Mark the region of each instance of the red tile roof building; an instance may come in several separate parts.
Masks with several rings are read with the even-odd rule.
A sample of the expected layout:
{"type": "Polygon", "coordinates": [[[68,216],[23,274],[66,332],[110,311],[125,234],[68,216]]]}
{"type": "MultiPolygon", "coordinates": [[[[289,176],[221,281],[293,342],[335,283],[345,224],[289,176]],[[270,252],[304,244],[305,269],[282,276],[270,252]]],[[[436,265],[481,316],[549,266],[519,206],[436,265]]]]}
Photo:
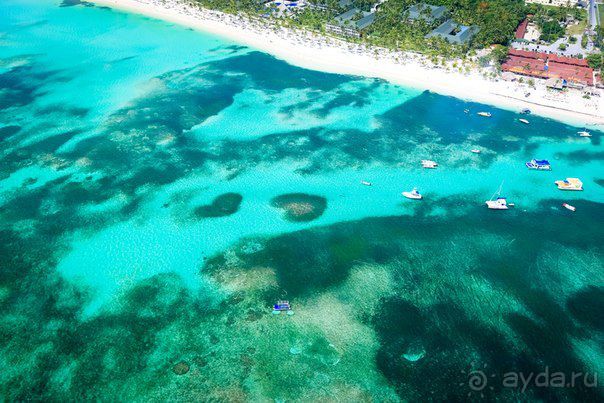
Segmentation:
{"type": "Polygon", "coordinates": [[[593,69],[591,69],[585,59],[579,59],[537,52],[509,49],[508,58],[502,65],[502,70],[511,72],[522,75],[541,78],[554,78],[561,79],[574,84],[593,85],[594,81],[593,69]]]}
{"type": "Polygon", "coordinates": [[[526,33],[528,24],[528,18],[525,18],[518,26],[515,32],[515,38],[518,39],[523,39],[526,33]]]}
{"type": "Polygon", "coordinates": [[[596,74],[595,81],[596,87],[600,88],[604,88],[604,82],[602,78],[601,73],[600,74],[596,74]]]}

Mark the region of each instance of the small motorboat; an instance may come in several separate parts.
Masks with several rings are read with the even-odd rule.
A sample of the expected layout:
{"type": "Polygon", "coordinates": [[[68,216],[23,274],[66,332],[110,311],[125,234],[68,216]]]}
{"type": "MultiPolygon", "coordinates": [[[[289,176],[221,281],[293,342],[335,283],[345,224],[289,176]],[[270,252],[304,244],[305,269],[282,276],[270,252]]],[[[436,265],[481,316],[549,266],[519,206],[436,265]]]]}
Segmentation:
{"type": "Polygon", "coordinates": [[[508,204],[506,198],[500,196],[502,187],[503,185],[503,181],[502,183],[498,189],[493,195],[490,200],[486,201],[485,203],[489,209],[500,210],[508,210],[510,206],[514,204],[508,204]]]}
{"type": "Polygon", "coordinates": [[[490,117],[493,115],[489,112],[478,112],[478,115],[484,117],[490,117]]]}
{"type": "Polygon", "coordinates": [[[576,207],[573,206],[569,204],[565,203],[563,203],[562,206],[567,209],[574,212],[575,210],[576,212],[576,207]]]}
{"type": "Polygon", "coordinates": [[[529,124],[530,122],[526,119],[519,119],[520,122],[525,124],[529,124]]]}
{"type": "Polygon", "coordinates": [[[592,137],[592,136],[588,131],[584,130],[585,131],[579,131],[578,133],[580,137],[592,137]]]}
{"type": "Polygon", "coordinates": [[[422,167],[424,168],[431,169],[435,169],[438,165],[435,161],[429,160],[421,160],[422,167]]]}
{"type": "Polygon", "coordinates": [[[555,183],[560,190],[578,191],[582,191],[583,189],[582,185],[583,185],[582,181],[580,179],[576,178],[566,178],[565,180],[561,180],[555,181],[555,183]]]}
{"type": "Polygon", "coordinates": [[[530,161],[525,163],[526,167],[530,169],[539,170],[551,170],[551,166],[549,162],[546,160],[538,160],[534,159],[530,161]]]}
{"type": "Polygon", "coordinates": [[[470,152],[477,154],[481,153],[481,150],[479,149],[473,149],[469,151],[472,151],[470,152]]]}
{"type": "Polygon", "coordinates": [[[413,188],[413,190],[409,192],[402,192],[402,195],[407,198],[417,200],[421,200],[423,197],[417,190],[416,188],[413,188]]]}
{"type": "Polygon", "coordinates": [[[464,109],[464,113],[468,114],[469,113],[469,109],[464,109]]]}
{"type": "Polygon", "coordinates": [[[361,184],[365,186],[372,186],[372,183],[367,181],[361,181],[361,184]]]}
{"type": "Polygon", "coordinates": [[[526,115],[531,114],[531,110],[527,108],[523,109],[520,113],[526,115]]]}

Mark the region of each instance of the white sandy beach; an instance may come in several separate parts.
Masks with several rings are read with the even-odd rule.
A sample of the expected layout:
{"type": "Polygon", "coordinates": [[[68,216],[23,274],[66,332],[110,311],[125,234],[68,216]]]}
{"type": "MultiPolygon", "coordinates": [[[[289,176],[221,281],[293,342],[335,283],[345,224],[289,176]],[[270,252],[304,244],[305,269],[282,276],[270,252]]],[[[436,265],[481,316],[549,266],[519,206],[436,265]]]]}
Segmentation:
{"type": "Polygon", "coordinates": [[[545,85],[537,80],[536,88],[531,88],[527,85],[485,78],[476,68],[471,73],[463,74],[452,68],[435,67],[428,61],[418,55],[377,48],[369,48],[337,39],[315,35],[311,32],[271,27],[264,22],[254,22],[243,17],[230,15],[214,11],[194,8],[173,0],[90,0],[95,3],[168,21],[227,38],[273,55],[296,66],[328,72],[375,77],[406,86],[472,101],[493,105],[501,108],[518,111],[529,107],[533,113],[579,126],[588,125],[593,128],[604,129],[604,96],[593,96],[589,99],[583,98],[582,91],[570,90],[560,94],[546,89],[545,85]]]}

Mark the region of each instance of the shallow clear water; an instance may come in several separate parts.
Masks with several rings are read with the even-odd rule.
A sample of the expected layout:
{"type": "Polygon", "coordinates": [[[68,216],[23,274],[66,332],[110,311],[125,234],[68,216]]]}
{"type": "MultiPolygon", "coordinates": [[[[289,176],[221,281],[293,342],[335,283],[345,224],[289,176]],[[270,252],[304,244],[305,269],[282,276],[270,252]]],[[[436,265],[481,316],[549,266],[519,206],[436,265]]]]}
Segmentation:
{"type": "Polygon", "coordinates": [[[599,131],[590,140],[577,137],[578,128],[531,115],[528,127],[512,112],[391,85],[382,81],[304,70],[240,45],[163,22],[85,4],[65,7],[51,1],[11,0],[0,3],[0,266],[1,362],[0,387],[6,399],[122,399],[307,400],[333,398],[340,400],[463,400],[469,396],[509,399],[602,399],[601,387],[546,388],[530,385],[523,393],[498,381],[505,372],[580,371],[592,374],[604,371],[604,302],[603,243],[604,155],[599,131]],[[506,212],[489,212],[483,204],[503,182],[503,192],[516,207],[506,212]],[[495,375],[489,386],[479,392],[468,387],[468,374],[476,368],[495,375]],[[584,183],[584,192],[559,192],[553,181],[578,176],[584,183]],[[533,158],[550,159],[552,172],[527,171],[523,163],[533,158]],[[270,314],[276,299],[290,299],[294,316],[270,314]],[[425,195],[420,203],[402,198],[401,192],[416,187],[425,195]],[[435,170],[422,170],[420,159],[434,159],[441,165],[435,170]],[[575,214],[561,208],[563,201],[577,206],[575,214]],[[494,113],[490,120],[475,115],[484,109],[494,113]]]}

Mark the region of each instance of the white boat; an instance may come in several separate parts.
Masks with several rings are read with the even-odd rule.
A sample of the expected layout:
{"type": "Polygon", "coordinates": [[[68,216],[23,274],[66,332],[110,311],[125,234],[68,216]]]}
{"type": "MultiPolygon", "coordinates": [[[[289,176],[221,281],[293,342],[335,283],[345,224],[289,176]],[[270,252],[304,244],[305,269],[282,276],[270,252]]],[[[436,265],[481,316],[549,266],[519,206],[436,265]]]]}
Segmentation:
{"type": "Polygon", "coordinates": [[[438,165],[435,161],[429,160],[421,160],[422,167],[424,168],[431,169],[435,169],[438,165]]]}
{"type": "Polygon", "coordinates": [[[489,112],[478,112],[478,115],[484,117],[490,117],[493,115],[489,112]]]}
{"type": "Polygon", "coordinates": [[[530,122],[526,119],[519,119],[520,122],[525,124],[529,124],[530,122]]]}
{"type": "Polygon", "coordinates": [[[490,200],[485,202],[489,209],[501,210],[505,210],[509,209],[506,199],[502,197],[498,197],[494,200],[490,200]]]}
{"type": "Polygon", "coordinates": [[[361,184],[367,186],[372,186],[372,183],[367,181],[361,181],[361,184]]]}
{"type": "Polygon", "coordinates": [[[481,150],[479,149],[472,149],[471,152],[477,154],[481,153],[481,150]]]}
{"type": "Polygon", "coordinates": [[[576,207],[573,206],[566,203],[563,203],[562,206],[567,209],[574,212],[575,210],[576,212],[576,207]]]}
{"type": "Polygon", "coordinates": [[[407,198],[411,199],[418,200],[422,199],[422,195],[418,192],[416,188],[413,188],[413,190],[409,192],[402,192],[402,195],[407,198]]]}
{"type": "Polygon", "coordinates": [[[493,195],[490,200],[486,201],[485,203],[489,209],[500,210],[505,210],[509,209],[509,207],[506,198],[500,196],[501,190],[503,185],[503,181],[502,183],[497,191],[493,195]]]}
{"type": "Polygon", "coordinates": [[[579,131],[578,133],[580,137],[592,137],[592,135],[587,131],[579,131]]]}
{"type": "Polygon", "coordinates": [[[582,191],[583,189],[582,185],[583,185],[582,181],[580,179],[576,178],[566,178],[565,180],[561,180],[555,181],[555,183],[560,190],[578,191],[582,191]]]}

